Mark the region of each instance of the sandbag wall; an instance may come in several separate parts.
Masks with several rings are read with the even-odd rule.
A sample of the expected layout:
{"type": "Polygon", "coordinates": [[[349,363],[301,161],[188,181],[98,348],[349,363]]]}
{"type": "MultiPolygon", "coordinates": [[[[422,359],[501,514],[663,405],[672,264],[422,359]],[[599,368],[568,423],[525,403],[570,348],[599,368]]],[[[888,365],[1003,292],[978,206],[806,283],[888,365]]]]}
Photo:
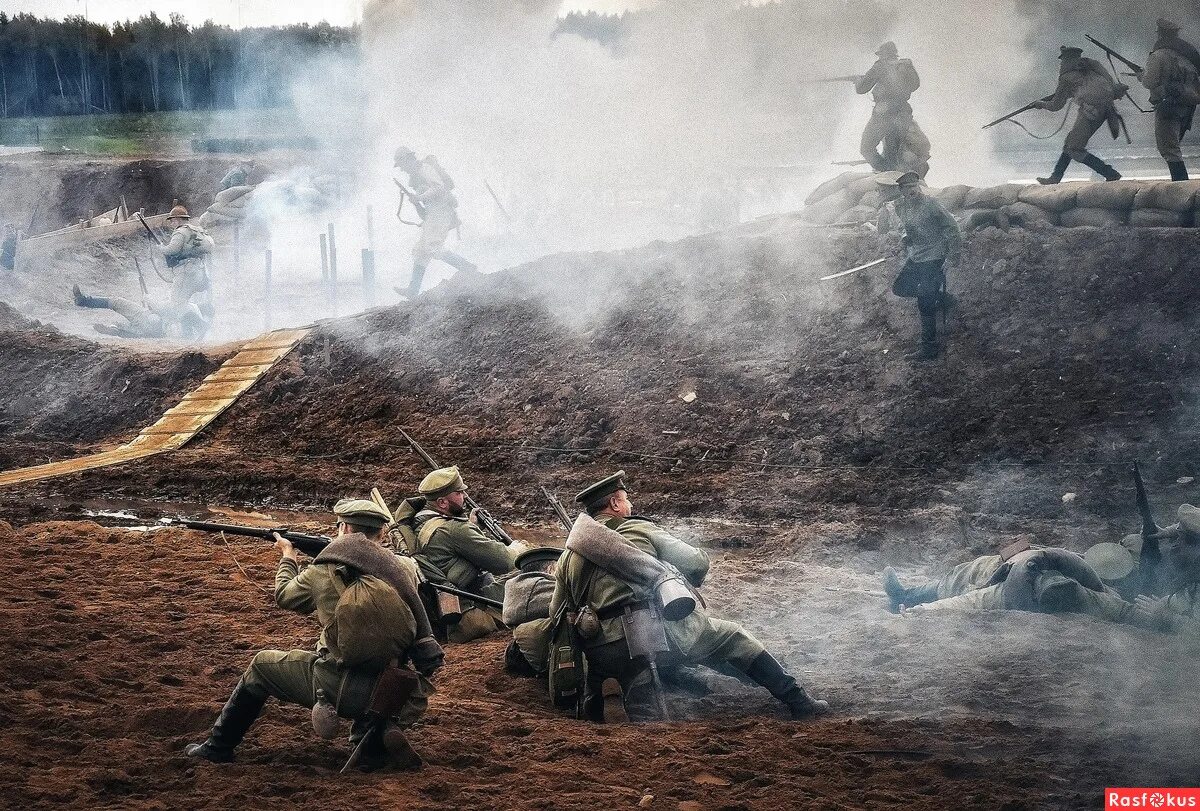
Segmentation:
{"type": "MultiPolygon", "coordinates": [[[[1200,180],[1178,181],[1119,180],[1111,182],[1069,182],[1051,186],[1011,184],[979,188],[960,185],[926,190],[968,227],[1044,224],[1072,227],[1082,226],[1191,227],[1200,222],[1200,180]]],[[[885,198],[885,191],[875,181],[875,175],[861,172],[846,172],[820,185],[806,198],[801,217],[806,222],[822,225],[874,221],[885,198]]]]}
{"type": "Polygon", "coordinates": [[[241,223],[246,217],[255,187],[250,185],[232,187],[221,191],[217,194],[214,202],[200,218],[199,223],[201,227],[208,229],[217,226],[241,223]]]}

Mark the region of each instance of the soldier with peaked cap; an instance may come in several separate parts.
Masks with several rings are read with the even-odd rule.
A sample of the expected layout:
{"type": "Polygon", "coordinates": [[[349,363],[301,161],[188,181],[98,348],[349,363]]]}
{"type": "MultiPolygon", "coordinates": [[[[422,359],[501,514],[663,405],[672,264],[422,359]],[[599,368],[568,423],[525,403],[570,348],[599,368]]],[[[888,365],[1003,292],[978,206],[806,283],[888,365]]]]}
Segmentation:
{"type": "Polygon", "coordinates": [[[961,235],[957,222],[942,204],[922,191],[920,176],[913,172],[907,172],[893,178],[889,173],[876,178],[881,185],[896,185],[901,195],[893,202],[888,204],[881,219],[881,230],[888,230],[893,217],[903,230],[902,244],[905,251],[905,263],[893,285],[893,291],[897,296],[916,299],[921,326],[920,348],[905,357],[910,360],[932,360],[938,357],[937,328],[937,311],[946,301],[944,264],[948,261],[955,261],[961,252],[961,235]]]}
{"type": "MultiPolygon", "coordinates": [[[[304,615],[315,613],[322,629],[315,650],[265,650],[256,654],[222,710],[205,743],[188,745],[185,754],[215,762],[230,762],[239,743],[271,696],[282,702],[313,707],[319,689],[341,717],[358,720],[364,717],[385,672],[392,668],[404,669],[411,692],[401,698],[396,720],[402,725],[412,724],[424,711],[431,686],[426,679],[442,664],[442,650],[430,636],[418,637],[418,628],[428,627],[428,619],[419,620],[410,606],[418,604],[415,570],[385,548],[388,514],[371,500],[343,499],[334,506],[338,535],[307,568],[300,569],[297,554],[291,543],[276,533],[276,547],[282,552],[275,580],[275,599],[278,606],[304,615]],[[350,666],[342,663],[334,620],[342,594],[362,575],[372,575],[393,588],[397,596],[391,607],[389,632],[397,646],[390,661],[366,661],[350,666]]],[[[368,752],[368,766],[418,767],[421,761],[397,727],[383,736],[383,749],[368,752]]]]}
{"type": "MultiPolygon", "coordinates": [[[[515,570],[515,557],[526,548],[518,544],[508,546],[480,531],[474,512],[468,514],[463,495],[467,489],[458,467],[447,467],[430,472],[419,485],[419,493],[425,497],[425,506],[414,518],[417,540],[417,556],[425,571],[462,590],[495,600],[504,600],[504,586],[494,579],[515,570]]],[[[464,597],[462,601],[462,619],[448,630],[448,641],[462,643],[486,636],[504,627],[496,609],[477,605],[464,597]]]]}
{"type": "Polygon", "coordinates": [[[1090,139],[1101,126],[1108,122],[1114,139],[1118,135],[1121,122],[1114,103],[1128,88],[1117,83],[1107,69],[1098,61],[1082,56],[1082,49],[1062,45],[1060,49],[1060,74],[1055,92],[1049,100],[1035,102],[1031,108],[1052,111],[1061,110],[1070,99],[1077,104],[1076,120],[1065,138],[1062,152],[1050,176],[1036,178],[1040,184],[1058,184],[1072,160],[1083,163],[1109,181],[1120,179],[1122,175],[1087,149],[1090,139]]]}
{"type": "Polygon", "coordinates": [[[448,237],[461,224],[457,213],[458,201],[453,193],[454,183],[432,154],[420,160],[410,148],[401,145],[394,153],[394,167],[407,175],[409,191],[414,195],[413,203],[421,208],[420,236],[413,250],[413,267],[408,289],[404,294],[412,300],[420,293],[422,281],[428,265],[435,257],[461,271],[475,271],[476,265],[460,255],[444,248],[448,237]]]}
{"type": "Polygon", "coordinates": [[[1180,147],[1181,138],[1191,127],[1196,107],[1200,102],[1200,55],[1194,45],[1179,36],[1179,26],[1168,20],[1160,18],[1157,22],[1157,38],[1144,69],[1137,77],[1150,92],[1150,101],[1154,105],[1156,144],[1170,171],[1171,180],[1188,180],[1188,175],[1180,147]]]}
{"type": "MultiPolygon", "coordinates": [[[[555,591],[550,613],[554,617],[565,607],[583,644],[588,666],[588,715],[595,720],[617,720],[624,714],[635,720],[657,717],[648,660],[643,657],[631,659],[622,615],[645,605],[630,585],[568,548],[557,565],[555,591]]],[[[813,699],[756,638],[735,623],[711,617],[704,608],[699,606],[682,620],[664,622],[670,651],[663,664],[701,663],[716,667],[728,666],[763,687],[788,707],[794,719],[809,718],[827,711],[828,703],[813,699]]],[[[695,588],[701,585],[710,567],[706,553],[675,537],[649,519],[634,515],[623,470],[617,472],[584,489],[576,498],[590,516],[634,548],[676,568],[695,588]]]]}
{"type": "Polygon", "coordinates": [[[915,166],[902,167],[900,160],[910,140],[915,144],[924,143],[924,168],[927,172],[927,140],[917,127],[913,133],[915,124],[909,98],[920,87],[920,79],[910,59],[899,59],[896,44],[890,41],[882,44],[876,52],[878,59],[866,73],[855,81],[856,92],[861,95],[871,93],[874,101],[873,111],[861,139],[861,153],[875,171],[888,171],[904,168],[915,169],[915,166]],[[883,144],[882,155],[878,149],[883,144]]]}

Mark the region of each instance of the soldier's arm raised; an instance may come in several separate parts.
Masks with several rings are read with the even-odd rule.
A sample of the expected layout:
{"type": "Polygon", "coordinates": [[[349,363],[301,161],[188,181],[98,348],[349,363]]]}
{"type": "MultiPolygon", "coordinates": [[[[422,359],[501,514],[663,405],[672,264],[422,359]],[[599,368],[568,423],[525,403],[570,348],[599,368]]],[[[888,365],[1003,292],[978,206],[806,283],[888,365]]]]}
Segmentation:
{"type": "Polygon", "coordinates": [[[855,82],[855,91],[860,95],[868,93],[873,89],[878,79],[880,70],[878,61],[868,71],[868,72],[855,82]]]}
{"type": "Polygon", "coordinates": [[[312,613],[316,608],[310,581],[313,568],[309,567],[302,572],[299,569],[298,557],[292,544],[277,533],[274,533],[275,547],[281,551],[281,558],[277,569],[275,583],[275,603],[281,608],[304,614],[312,613]]]}
{"type": "Polygon", "coordinates": [[[168,242],[158,248],[164,256],[169,256],[181,252],[185,244],[185,236],[181,233],[177,232],[173,234],[168,242]]]}
{"type": "Polygon", "coordinates": [[[1071,98],[1075,87],[1075,83],[1070,74],[1064,74],[1060,76],[1053,96],[1048,100],[1034,102],[1033,107],[1037,109],[1042,109],[1050,111],[1059,111],[1065,106],[1067,101],[1071,98]]]}

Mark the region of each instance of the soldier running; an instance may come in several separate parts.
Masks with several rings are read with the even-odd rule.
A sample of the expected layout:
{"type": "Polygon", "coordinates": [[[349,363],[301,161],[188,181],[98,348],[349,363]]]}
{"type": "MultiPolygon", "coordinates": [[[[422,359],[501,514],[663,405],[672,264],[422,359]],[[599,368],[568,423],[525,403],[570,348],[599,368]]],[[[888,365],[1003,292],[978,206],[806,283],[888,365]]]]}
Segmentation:
{"type": "MultiPolygon", "coordinates": [[[[632,658],[626,632],[625,615],[647,608],[647,598],[631,585],[570,548],[571,540],[555,571],[556,585],[549,615],[556,616],[565,607],[581,640],[588,666],[587,715],[594,720],[645,720],[660,717],[654,701],[650,664],[646,656],[632,658]]],[[[718,668],[730,666],[742,676],[767,689],[772,695],[787,706],[793,719],[806,719],[828,712],[828,702],[812,699],[803,688],[764,647],[762,643],[737,624],[711,617],[700,605],[681,620],[664,622],[669,648],[664,664],[701,663],[718,668]]],[[[634,515],[623,470],[584,489],[575,499],[592,519],[591,526],[609,539],[676,568],[695,588],[702,583],[710,567],[706,553],[678,539],[650,520],[634,515]]],[[[578,521],[572,535],[580,529],[578,521]]]]}
{"type": "Polygon", "coordinates": [[[1155,109],[1155,131],[1157,148],[1169,167],[1171,181],[1189,179],[1180,146],[1181,137],[1191,128],[1196,107],[1200,102],[1200,52],[1190,43],[1179,37],[1179,26],[1161,17],[1157,22],[1158,38],[1150,54],[1146,67],[1137,77],[1150,92],[1150,100],[1155,109]]]}
{"type": "Polygon", "coordinates": [[[915,170],[923,176],[928,170],[928,140],[916,125],[909,100],[920,85],[920,79],[910,59],[899,59],[897,46],[891,41],[882,44],[875,53],[879,58],[863,76],[855,81],[856,92],[861,95],[871,93],[874,101],[873,111],[861,139],[861,153],[875,171],[915,170]],[[902,157],[910,143],[920,165],[902,165],[902,157]],[[881,143],[884,152],[878,151],[881,143]]]}
{"type": "Polygon", "coordinates": [[[1121,122],[1115,107],[1115,100],[1121,97],[1127,89],[1124,85],[1118,84],[1100,62],[1082,56],[1081,48],[1062,46],[1060,50],[1060,73],[1055,93],[1051,99],[1034,102],[1031,108],[1055,111],[1062,110],[1070,98],[1078,105],[1076,119],[1064,142],[1063,150],[1050,176],[1036,178],[1043,185],[1059,184],[1072,160],[1081,162],[1099,174],[1107,181],[1119,180],[1121,176],[1115,169],[1087,150],[1090,139],[1101,126],[1108,122],[1114,139],[1118,136],[1121,122]]]}
{"type": "Polygon", "coordinates": [[[413,250],[413,267],[407,291],[399,291],[411,299],[420,293],[422,281],[429,262],[436,258],[450,265],[459,271],[474,271],[478,266],[456,253],[445,249],[447,237],[461,224],[457,213],[458,201],[453,193],[454,182],[431,154],[420,161],[412,150],[402,146],[395,151],[394,165],[408,176],[408,190],[414,195],[412,200],[421,218],[421,230],[419,239],[413,250]]]}

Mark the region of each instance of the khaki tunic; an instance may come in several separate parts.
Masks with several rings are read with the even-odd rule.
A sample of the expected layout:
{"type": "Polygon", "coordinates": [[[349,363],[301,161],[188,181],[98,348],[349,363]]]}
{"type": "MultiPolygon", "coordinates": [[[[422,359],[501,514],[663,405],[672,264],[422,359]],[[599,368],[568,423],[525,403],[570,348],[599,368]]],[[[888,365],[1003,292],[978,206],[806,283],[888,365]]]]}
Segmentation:
{"type": "MultiPolygon", "coordinates": [[[[1084,613],[1110,622],[1129,623],[1135,622],[1134,605],[1126,602],[1114,590],[1095,591],[1077,583],[1076,590],[1078,605],[1072,613],[1084,613]]],[[[961,594],[914,607],[912,611],[945,610],[1001,610],[1005,608],[1004,592],[1005,583],[967,590],[961,594]]],[[[1056,572],[1048,571],[1038,576],[1038,585],[1063,577],[1056,572]]]]}
{"type": "MultiPolygon", "coordinates": [[[[414,519],[418,534],[419,558],[444,576],[448,583],[460,589],[492,599],[504,601],[504,586],[486,575],[500,576],[515,570],[515,553],[507,546],[487,536],[465,517],[444,516],[432,510],[421,510],[414,519]]],[[[462,643],[485,636],[503,627],[498,610],[477,606],[469,600],[462,599],[463,619],[448,631],[449,641],[462,643]]]]}
{"type": "MultiPolygon", "coordinates": [[[[325,641],[325,629],[330,623],[340,595],[335,582],[337,564],[310,565],[301,572],[296,561],[284,557],[280,562],[276,575],[275,598],[279,607],[302,614],[316,614],[322,629],[315,651],[293,650],[267,650],[256,654],[243,677],[243,683],[256,694],[273,696],[283,702],[312,707],[316,700],[316,690],[320,688],[342,717],[356,718],[366,710],[379,673],[341,666],[329,656],[325,641]]],[[[410,698],[399,716],[401,723],[411,723],[424,712],[432,685],[421,675],[420,687],[410,698]]],[[[404,605],[410,636],[405,643],[410,647],[415,641],[416,622],[404,605]]]]}
{"type": "Polygon", "coordinates": [[[1172,89],[1196,84],[1196,68],[1181,54],[1169,48],[1159,47],[1151,53],[1144,71],[1140,78],[1143,85],[1150,91],[1151,101],[1155,106],[1155,131],[1157,148],[1165,160],[1173,162],[1183,161],[1180,143],[1183,133],[1190,124],[1195,110],[1195,105],[1187,104],[1176,97],[1172,89]]]}
{"type": "MultiPolygon", "coordinates": [[[[711,617],[700,605],[684,620],[665,622],[667,637],[673,652],[686,661],[696,663],[707,659],[731,664],[744,671],[765,648],[759,641],[735,623],[711,617]]],[[[551,606],[551,617],[555,616],[565,601],[571,611],[589,606],[598,613],[637,601],[629,585],[595,566],[587,565],[585,559],[570,551],[565,551],[556,570],[556,587],[551,606]]],[[[603,522],[609,529],[613,529],[634,547],[676,567],[694,585],[699,585],[708,572],[710,562],[705,552],[678,539],[647,519],[610,517],[603,522]]],[[[601,620],[600,634],[584,642],[585,648],[593,649],[625,639],[621,616],[601,620]]]]}
{"type": "Polygon", "coordinates": [[[457,201],[432,159],[428,157],[420,162],[416,171],[409,174],[409,181],[417,202],[423,206],[425,212],[422,221],[420,237],[413,249],[414,262],[422,267],[441,252],[449,235],[461,223],[457,214],[457,201]]]}
{"type": "Polygon", "coordinates": [[[960,564],[938,581],[937,595],[939,600],[961,595],[985,586],[1002,566],[1004,562],[999,555],[981,557],[966,563],[960,564]]]}
{"type": "Polygon", "coordinates": [[[1069,99],[1073,99],[1077,106],[1077,116],[1064,142],[1063,151],[1074,160],[1081,161],[1087,156],[1087,147],[1091,137],[1108,119],[1114,110],[1114,102],[1117,96],[1117,86],[1108,70],[1100,63],[1093,59],[1082,57],[1077,60],[1063,62],[1054,96],[1044,107],[1051,112],[1061,110],[1069,99]]]}

